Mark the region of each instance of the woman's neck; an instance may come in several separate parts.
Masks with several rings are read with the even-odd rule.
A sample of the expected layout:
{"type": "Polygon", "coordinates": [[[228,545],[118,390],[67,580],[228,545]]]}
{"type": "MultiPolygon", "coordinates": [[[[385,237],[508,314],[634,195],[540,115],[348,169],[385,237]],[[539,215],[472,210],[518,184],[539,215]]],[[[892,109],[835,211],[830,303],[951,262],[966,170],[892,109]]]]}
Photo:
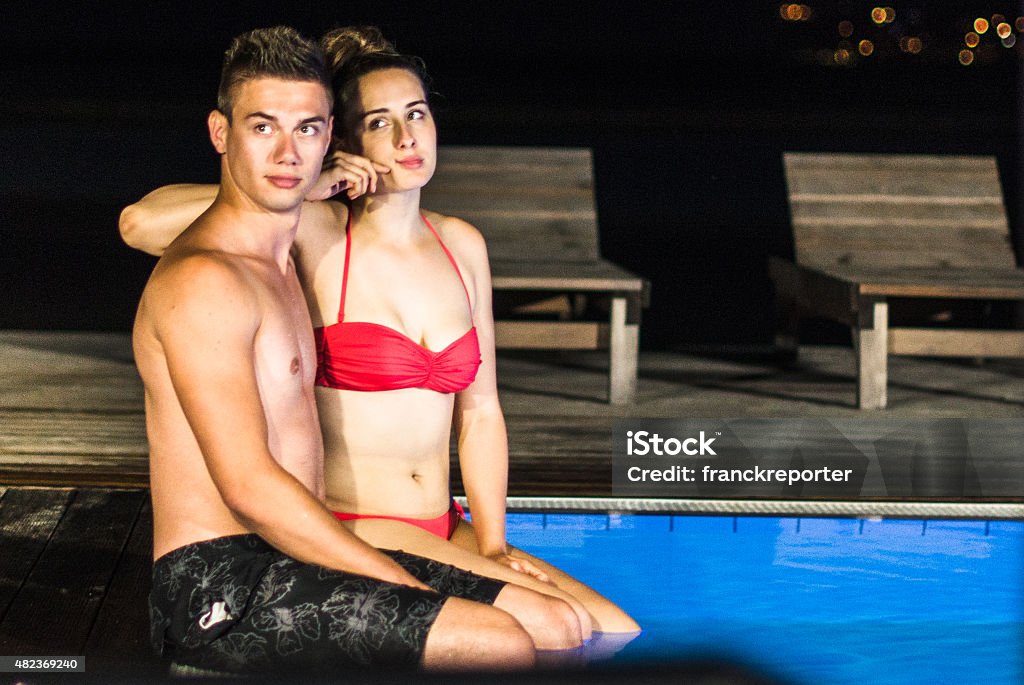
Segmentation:
{"type": "Polygon", "coordinates": [[[399,193],[388,193],[360,197],[352,203],[353,225],[357,230],[375,233],[378,237],[397,242],[414,239],[424,230],[419,202],[420,198],[420,189],[399,193]]]}

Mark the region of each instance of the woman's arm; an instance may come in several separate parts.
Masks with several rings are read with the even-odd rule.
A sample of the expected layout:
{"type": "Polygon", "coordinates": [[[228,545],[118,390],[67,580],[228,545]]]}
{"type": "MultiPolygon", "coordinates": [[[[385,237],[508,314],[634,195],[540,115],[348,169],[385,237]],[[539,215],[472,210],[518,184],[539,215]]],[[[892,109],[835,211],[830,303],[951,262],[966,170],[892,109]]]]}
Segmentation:
{"type": "Polygon", "coordinates": [[[546,574],[528,561],[509,553],[506,538],[505,524],[508,466],[508,443],[506,427],[497,392],[494,329],[491,301],[491,281],[484,239],[476,229],[458,220],[458,253],[469,268],[462,271],[472,276],[467,286],[473,294],[473,320],[481,350],[481,363],[475,380],[470,386],[456,395],[454,419],[463,484],[469,501],[478,548],[481,554],[544,581],[549,580],[546,574]]]}
{"type": "Polygon", "coordinates": [[[176,184],[161,187],[151,192],[138,201],[122,210],[119,220],[119,228],[122,239],[131,247],[159,256],[172,241],[210,207],[217,194],[218,185],[176,184]]]}
{"type": "MultiPolygon", "coordinates": [[[[170,243],[210,207],[216,197],[218,185],[176,184],[156,189],[122,211],[119,221],[120,237],[131,247],[159,256],[170,243]]],[[[375,190],[379,173],[389,173],[390,169],[362,157],[342,152],[336,152],[327,156],[318,181],[306,196],[307,201],[325,200],[344,190],[350,199],[375,190]]]]}

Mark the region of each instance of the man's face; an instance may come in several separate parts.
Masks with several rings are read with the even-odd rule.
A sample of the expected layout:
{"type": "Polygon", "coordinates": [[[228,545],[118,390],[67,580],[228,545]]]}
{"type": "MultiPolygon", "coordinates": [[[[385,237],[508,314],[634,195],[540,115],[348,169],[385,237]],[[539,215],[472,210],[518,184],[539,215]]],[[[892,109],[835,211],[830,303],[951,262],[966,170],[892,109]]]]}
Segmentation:
{"type": "Polygon", "coordinates": [[[241,203],[250,203],[253,208],[277,212],[293,210],[300,205],[306,193],[318,178],[324,155],[330,140],[331,124],[329,100],[322,85],[314,82],[281,80],[276,78],[259,78],[243,82],[235,92],[231,123],[219,112],[211,113],[209,122],[211,139],[217,151],[224,155],[222,186],[233,191],[241,203]]]}

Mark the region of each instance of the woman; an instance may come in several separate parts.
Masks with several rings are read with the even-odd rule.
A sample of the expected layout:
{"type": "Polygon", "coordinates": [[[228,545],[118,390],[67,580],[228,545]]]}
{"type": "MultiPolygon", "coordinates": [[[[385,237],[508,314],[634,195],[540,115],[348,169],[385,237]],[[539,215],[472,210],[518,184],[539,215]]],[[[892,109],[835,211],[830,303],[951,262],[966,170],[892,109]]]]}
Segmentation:
{"type": "MultiPolygon", "coordinates": [[[[323,200],[344,189],[352,206],[330,201],[305,203],[293,253],[313,322],[318,349],[317,399],[325,445],[327,505],[358,535],[379,548],[398,548],[567,599],[578,612],[584,632],[636,633],[640,627],[617,606],[567,574],[506,543],[504,526],[507,477],[507,439],[496,387],[490,276],[484,239],[467,222],[420,209],[420,189],[431,179],[436,163],[436,129],[427,99],[426,76],[418,59],[397,53],[375,28],[331,30],[322,40],[336,90],[334,132],[337,149],[309,200],[323,200]],[[474,518],[469,524],[449,494],[449,439],[455,424],[463,480],[474,518]]],[[[168,186],[153,192],[122,213],[121,230],[126,243],[156,254],[213,202],[214,186],[168,186]]]]}

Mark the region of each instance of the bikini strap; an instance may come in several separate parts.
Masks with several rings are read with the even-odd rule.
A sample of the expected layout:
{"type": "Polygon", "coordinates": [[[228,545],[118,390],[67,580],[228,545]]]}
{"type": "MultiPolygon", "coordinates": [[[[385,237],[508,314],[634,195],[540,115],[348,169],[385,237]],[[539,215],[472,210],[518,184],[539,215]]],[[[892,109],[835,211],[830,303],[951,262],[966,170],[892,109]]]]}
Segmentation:
{"type": "Polygon", "coordinates": [[[343,276],[338,316],[338,323],[342,323],[344,319],[344,311],[346,299],[347,283],[350,259],[351,238],[352,211],[349,207],[347,221],[345,231],[345,253],[343,265],[343,276]]]}
{"type": "Polygon", "coordinates": [[[470,311],[472,314],[472,303],[463,277],[453,256],[440,237],[436,230],[425,216],[421,215],[424,222],[433,234],[442,248],[447,257],[454,268],[460,280],[467,298],[467,303],[470,307],[470,311]]]}

